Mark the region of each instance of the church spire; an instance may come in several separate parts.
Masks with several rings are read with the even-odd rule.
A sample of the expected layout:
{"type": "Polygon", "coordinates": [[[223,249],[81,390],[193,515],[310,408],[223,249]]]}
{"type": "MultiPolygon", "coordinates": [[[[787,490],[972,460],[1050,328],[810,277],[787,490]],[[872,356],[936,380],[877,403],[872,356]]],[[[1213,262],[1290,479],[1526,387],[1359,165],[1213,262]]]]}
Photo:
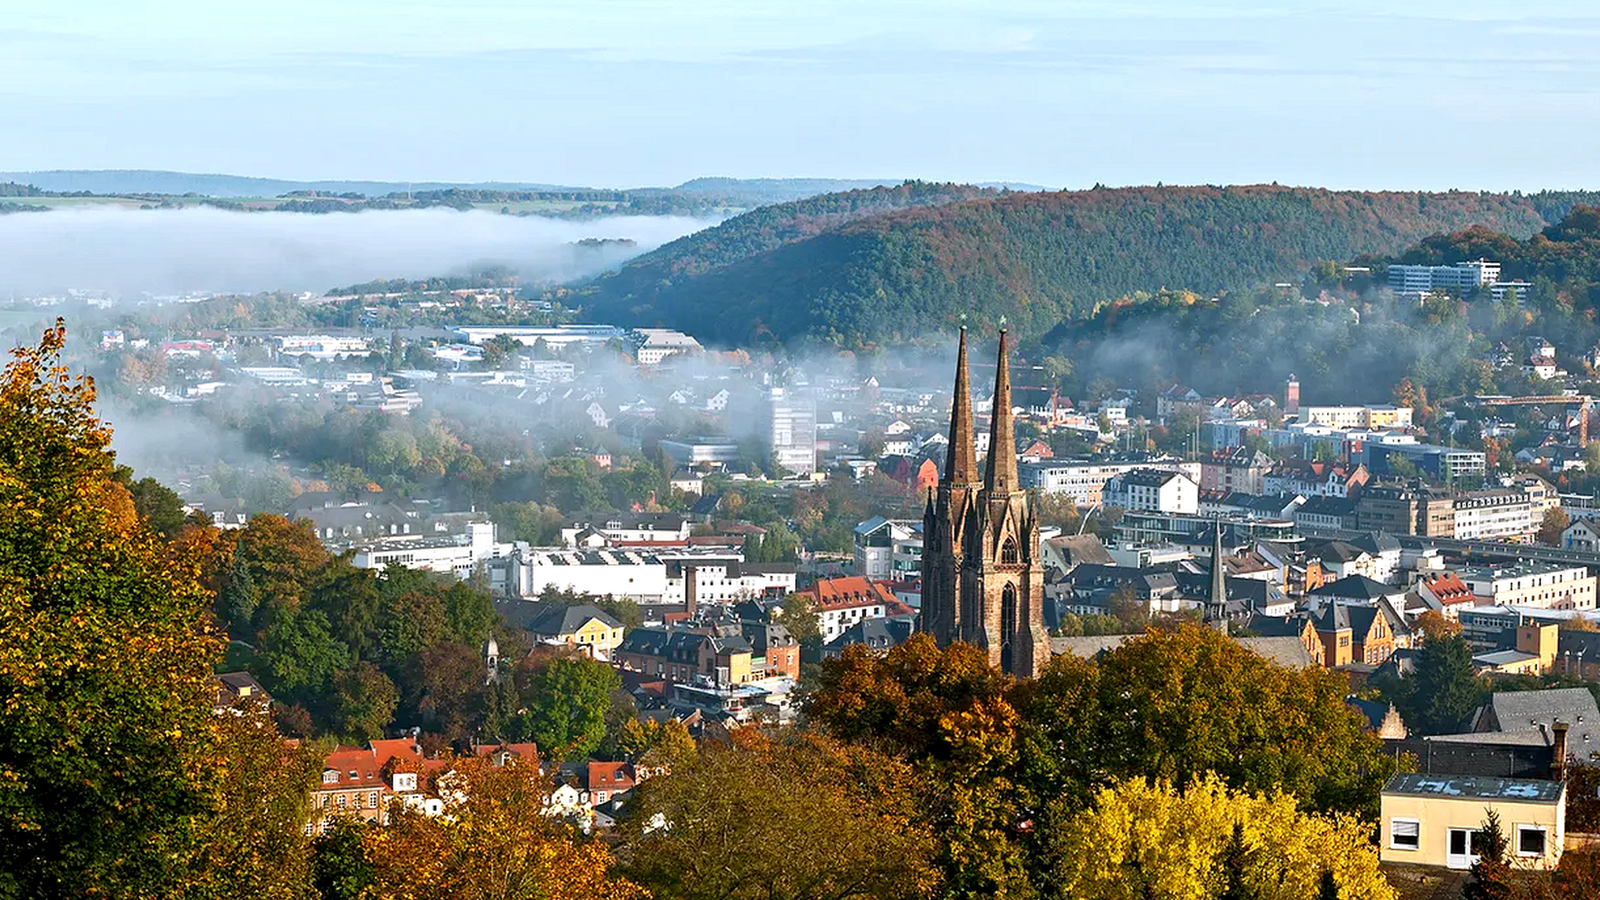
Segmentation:
{"type": "Polygon", "coordinates": [[[959,342],[955,387],[952,405],[951,422],[944,477],[946,483],[954,485],[968,485],[976,481],[977,467],[971,403],[971,391],[968,374],[966,328],[962,325],[959,342]]]}
{"type": "Polygon", "coordinates": [[[1018,489],[1018,476],[1012,411],[1011,390],[1006,349],[1006,331],[1002,328],[1000,333],[989,451],[986,464],[985,487],[990,496],[1004,496],[1018,489]]]}

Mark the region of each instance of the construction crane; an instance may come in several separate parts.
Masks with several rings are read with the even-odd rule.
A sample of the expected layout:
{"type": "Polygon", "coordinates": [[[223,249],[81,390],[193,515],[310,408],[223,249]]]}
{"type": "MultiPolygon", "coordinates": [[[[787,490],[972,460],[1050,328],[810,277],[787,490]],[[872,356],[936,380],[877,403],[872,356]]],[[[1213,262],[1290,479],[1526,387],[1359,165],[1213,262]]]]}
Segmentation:
{"type": "Polygon", "coordinates": [[[1473,397],[1468,400],[1469,405],[1482,407],[1535,406],[1556,406],[1569,407],[1576,406],[1580,407],[1579,426],[1579,447],[1586,447],[1589,441],[1589,424],[1592,404],[1595,398],[1585,395],[1538,395],[1521,397],[1501,396],[1487,396],[1473,397]]]}

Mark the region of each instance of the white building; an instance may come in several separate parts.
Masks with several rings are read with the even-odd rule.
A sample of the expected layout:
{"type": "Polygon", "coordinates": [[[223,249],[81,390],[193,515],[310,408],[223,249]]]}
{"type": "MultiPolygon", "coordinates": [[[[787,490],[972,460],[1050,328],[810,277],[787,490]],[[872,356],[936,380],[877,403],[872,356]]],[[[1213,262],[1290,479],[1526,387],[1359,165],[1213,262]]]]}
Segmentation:
{"type": "Polygon", "coordinates": [[[675,330],[660,328],[640,328],[629,332],[628,337],[638,363],[643,366],[655,365],[667,358],[675,355],[700,352],[702,348],[698,341],[691,336],[675,330]]]}
{"type": "Polygon", "coordinates": [[[1501,269],[1500,263],[1480,260],[1460,262],[1452,266],[1393,265],[1388,268],[1388,281],[1390,288],[1398,292],[1424,292],[1443,289],[1462,289],[1473,290],[1498,282],[1501,269]]]}
{"type": "Polygon", "coordinates": [[[1533,511],[1533,505],[1527,493],[1521,490],[1481,491],[1463,495],[1455,501],[1453,537],[1458,540],[1487,540],[1526,539],[1535,533],[1539,525],[1533,511]]]}
{"type": "Polygon", "coordinates": [[[666,457],[681,466],[692,467],[707,465],[723,465],[739,461],[741,454],[740,446],[728,437],[700,437],[683,440],[663,440],[659,442],[660,449],[666,457]]]}
{"type": "Polygon", "coordinates": [[[1103,501],[1105,506],[1138,511],[1183,514],[1197,514],[1199,510],[1199,489],[1197,484],[1184,473],[1149,469],[1140,469],[1117,476],[1107,483],[1103,490],[1103,501]]]}
{"type": "Polygon", "coordinates": [[[768,438],[778,465],[794,475],[809,476],[816,471],[816,436],[817,432],[816,405],[813,399],[774,387],[769,394],[767,410],[768,438]]]}
{"type": "Polygon", "coordinates": [[[1200,464],[1196,462],[1184,462],[1174,459],[1142,459],[1125,461],[1111,460],[1048,460],[1037,462],[1024,462],[1019,465],[1019,479],[1024,487],[1038,490],[1042,493],[1064,495],[1072,499],[1081,510],[1101,505],[1103,489],[1112,478],[1139,469],[1151,469],[1182,472],[1197,484],[1201,476],[1200,464]]]}
{"type": "Polygon", "coordinates": [[[333,359],[366,354],[370,352],[369,342],[363,337],[339,337],[327,335],[283,335],[275,338],[278,350],[282,354],[293,356],[310,356],[316,359],[333,359]]]}
{"type": "Polygon", "coordinates": [[[1571,610],[1591,610],[1596,608],[1596,581],[1586,567],[1524,561],[1513,565],[1490,567],[1465,567],[1457,573],[1474,595],[1487,598],[1495,605],[1571,610]]]}
{"type": "Polygon", "coordinates": [[[501,336],[509,336],[524,346],[533,346],[541,341],[553,349],[567,346],[603,344],[614,339],[620,339],[625,335],[621,329],[611,325],[590,325],[570,324],[550,326],[468,326],[454,329],[453,335],[466,342],[481,346],[485,341],[501,336]]]}
{"type": "Polygon", "coordinates": [[[562,528],[560,534],[563,546],[576,549],[592,549],[621,543],[674,542],[686,541],[691,534],[691,525],[687,520],[678,515],[662,514],[610,518],[604,521],[591,521],[573,522],[562,528]]]}
{"type": "Polygon", "coordinates": [[[476,566],[503,555],[510,545],[496,543],[494,526],[491,522],[468,523],[466,533],[442,538],[421,535],[392,537],[355,547],[354,563],[358,568],[380,569],[393,564],[415,569],[451,573],[464,580],[470,576],[476,566]]]}
{"type": "Polygon", "coordinates": [[[683,551],[661,552],[614,548],[587,550],[518,547],[490,565],[491,589],[506,597],[536,597],[547,589],[571,591],[603,597],[630,599],[641,604],[685,604],[692,583],[696,602],[728,602],[753,597],[788,594],[795,588],[795,569],[789,564],[745,564],[742,553],[725,551],[683,551]]]}
{"type": "Polygon", "coordinates": [[[893,520],[875,517],[857,525],[854,531],[854,573],[872,580],[899,582],[920,577],[923,542],[921,521],[893,520]]]}

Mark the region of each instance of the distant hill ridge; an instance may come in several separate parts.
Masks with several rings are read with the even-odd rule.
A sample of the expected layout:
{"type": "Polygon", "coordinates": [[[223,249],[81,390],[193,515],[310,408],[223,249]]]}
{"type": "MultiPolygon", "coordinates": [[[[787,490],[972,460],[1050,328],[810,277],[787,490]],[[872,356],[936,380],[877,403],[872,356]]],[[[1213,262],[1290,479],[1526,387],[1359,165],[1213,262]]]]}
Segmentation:
{"type": "Polygon", "coordinates": [[[522,182],[486,182],[327,180],[308,181],[216,174],[187,173],[157,170],[46,170],[38,171],[0,172],[0,182],[14,182],[53,192],[67,193],[84,191],[106,195],[129,194],[199,195],[219,198],[274,197],[297,191],[315,191],[333,194],[358,193],[373,197],[395,193],[437,191],[455,188],[490,191],[579,192],[606,190],[645,194],[680,193],[710,196],[726,196],[762,202],[779,202],[822,193],[839,192],[891,183],[895,180],[864,180],[813,178],[772,178],[744,179],[720,177],[697,178],[675,187],[598,188],[522,182]]]}
{"type": "Polygon", "coordinates": [[[1597,193],[1357,192],[1267,185],[1104,188],[1046,193],[1003,193],[953,185],[921,185],[823,196],[759,209],[664,246],[597,280],[588,290],[588,309],[597,317],[681,327],[705,338],[737,343],[815,341],[844,346],[883,344],[951,330],[965,317],[991,328],[1003,315],[1021,337],[1035,336],[1130,292],[1175,288],[1212,292],[1301,277],[1313,262],[1399,252],[1427,236],[1480,225],[1523,238],[1562,218],[1575,205],[1600,201],[1597,193]]]}

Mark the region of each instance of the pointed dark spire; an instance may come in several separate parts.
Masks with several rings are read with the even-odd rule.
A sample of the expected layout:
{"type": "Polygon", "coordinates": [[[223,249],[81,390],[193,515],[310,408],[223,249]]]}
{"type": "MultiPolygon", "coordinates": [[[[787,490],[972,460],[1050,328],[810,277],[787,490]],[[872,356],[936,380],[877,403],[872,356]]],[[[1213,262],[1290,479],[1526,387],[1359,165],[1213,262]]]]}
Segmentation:
{"type": "Polygon", "coordinates": [[[1220,517],[1214,517],[1213,522],[1213,530],[1212,555],[1210,573],[1210,589],[1206,618],[1213,626],[1226,629],[1226,588],[1221,535],[1222,527],[1220,517]]]}
{"type": "Polygon", "coordinates": [[[1006,495],[1018,489],[1018,476],[1009,373],[1006,348],[1006,331],[1002,328],[999,335],[998,357],[991,427],[990,445],[986,465],[985,487],[991,495],[1006,495]]]}
{"type": "Polygon", "coordinates": [[[944,478],[946,483],[956,485],[969,485],[976,481],[977,473],[976,456],[971,403],[971,391],[968,374],[966,328],[962,325],[959,342],[955,386],[952,404],[951,421],[944,478]]]}

